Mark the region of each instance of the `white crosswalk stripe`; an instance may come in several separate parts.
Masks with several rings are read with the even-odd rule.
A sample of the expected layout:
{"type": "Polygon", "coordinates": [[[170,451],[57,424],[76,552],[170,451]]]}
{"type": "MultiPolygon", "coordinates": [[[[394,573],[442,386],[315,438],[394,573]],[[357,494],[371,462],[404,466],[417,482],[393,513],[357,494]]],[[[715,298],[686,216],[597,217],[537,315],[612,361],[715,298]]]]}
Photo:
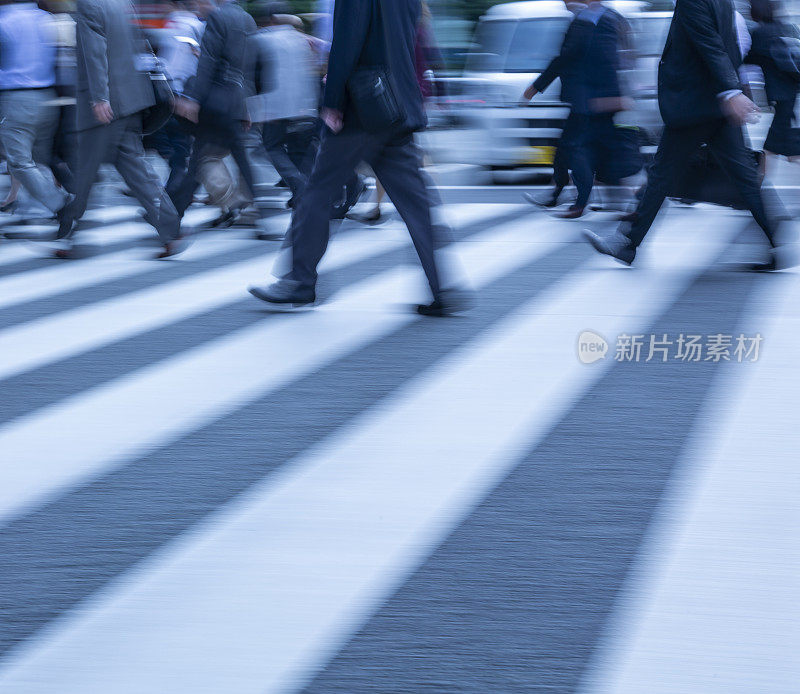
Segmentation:
{"type": "MultiPolygon", "coordinates": [[[[301,316],[290,322],[266,321],[110,383],[0,427],[0,448],[16,451],[17,466],[0,473],[0,521],[28,504],[166,443],[285,383],[410,322],[414,317],[406,310],[399,312],[390,304],[396,297],[425,298],[419,291],[419,272],[415,269],[393,269],[344,290],[321,310],[301,316]],[[45,435],[51,431],[63,431],[68,440],[53,441],[45,435]],[[270,369],[253,369],[255,363],[272,365],[270,369]],[[174,414],[164,418],[164,407],[174,414]],[[137,417],[124,416],[133,410],[137,417]]],[[[532,236],[527,222],[520,222],[501,231],[489,231],[462,244],[462,259],[473,281],[479,286],[553,249],[558,243],[524,242],[532,236]]],[[[365,245],[363,238],[353,235],[337,246],[343,250],[338,262],[342,264],[367,249],[380,248],[380,240],[365,245]]],[[[242,295],[242,272],[227,267],[225,297],[231,299],[242,295]]],[[[327,257],[330,266],[337,262],[336,244],[327,257]]],[[[86,329],[99,326],[95,319],[85,322],[86,329]]],[[[123,325],[132,318],[127,310],[123,315],[123,325]]],[[[151,304],[149,300],[141,307],[146,310],[151,304]]]]}
{"type": "MultiPolygon", "coordinates": [[[[144,692],[296,692],[308,683],[465,518],[615,365],[612,358],[586,366],[576,358],[576,337],[586,329],[607,336],[644,331],[711,267],[741,230],[737,221],[717,216],[698,237],[693,227],[669,218],[649,239],[634,268],[626,271],[588,253],[538,291],[519,297],[515,307],[329,434],[193,524],[23,639],[0,652],[0,694],[140,694],[144,692]]],[[[225,328],[144,367],[120,366],[108,379],[74,391],[0,425],[0,450],[14,465],[0,466],[0,534],[81,487],[202,431],[220,420],[391,336],[408,332],[419,319],[403,305],[427,298],[423,278],[408,256],[340,289],[325,305],[287,317],[266,312],[238,329],[225,328]]],[[[665,514],[661,534],[651,538],[618,619],[619,633],[607,640],[584,683],[586,692],[783,691],[798,671],[784,667],[781,675],[741,682],[743,653],[702,645],[725,640],[723,619],[689,646],[712,583],[730,586],[710,604],[723,616],[790,546],[769,540],[769,523],[714,523],[733,514],[729,500],[758,485],[757,468],[744,463],[725,475],[733,452],[746,450],[755,427],[786,427],[793,400],[767,411],[741,409],[721,438],[699,435],[687,458],[693,484],[673,488],[674,507],[693,509],[679,525],[665,514]],[[743,538],[764,545],[749,558],[761,568],[733,581],[712,560],[715,552],[742,550],[743,538]],[[690,657],[730,676],[718,681],[690,679],[679,665],[690,657]],[[689,580],[701,565],[709,581],[689,580]],[[708,528],[727,545],[709,544],[708,528]],[[664,635],[683,634],[679,644],[664,635]]],[[[0,307],[24,311],[28,302],[86,290],[91,303],[0,330],[0,380],[24,378],[156,330],[247,300],[246,285],[266,281],[278,253],[234,232],[203,235],[181,260],[191,273],[174,279],[134,248],[0,278],[0,307]],[[152,272],[153,286],[97,301],[104,284],[152,272]],[[253,256],[228,262],[223,255],[251,247],[253,256]],[[192,262],[213,259],[218,266],[192,271],[192,262]]],[[[576,243],[580,226],[505,217],[526,208],[512,205],[462,205],[444,209],[453,226],[486,225],[447,249],[478,291],[564,252],[576,243]]],[[[320,270],[332,272],[410,245],[400,224],[342,232],[334,238],[320,270]]],[[[791,345],[794,323],[784,324],[773,358],[755,369],[746,394],[739,382],[725,394],[738,402],[776,382],[791,345]]],[[[753,617],[749,640],[771,633],[775,637],[759,651],[765,664],[784,665],[791,653],[778,639],[791,631],[789,620],[771,630],[753,617]]],[[[108,210],[109,228],[91,231],[99,246],[140,238],[142,226],[108,210]]],[[[773,450],[773,485],[792,479],[792,456],[773,450]]],[[[794,582],[780,580],[776,597],[760,601],[776,620],[794,582]]],[[[782,488],[786,524],[797,485],[782,488]]],[[[793,278],[786,293],[796,303],[797,283],[793,278]]]]}
{"type": "Polygon", "coordinates": [[[800,302],[800,273],[792,272],[776,292],[773,286],[755,295],[741,329],[744,335],[765,337],[759,362],[748,364],[731,363],[707,403],[697,431],[687,445],[684,463],[665,497],[658,519],[643,549],[612,630],[581,690],[587,694],[620,694],[694,692],[713,694],[794,693],[800,682],[800,602],[797,598],[800,557],[796,533],[800,523],[800,472],[797,465],[800,435],[795,419],[800,408],[800,389],[786,387],[787,365],[796,362],[799,319],[794,314],[800,302]]]}

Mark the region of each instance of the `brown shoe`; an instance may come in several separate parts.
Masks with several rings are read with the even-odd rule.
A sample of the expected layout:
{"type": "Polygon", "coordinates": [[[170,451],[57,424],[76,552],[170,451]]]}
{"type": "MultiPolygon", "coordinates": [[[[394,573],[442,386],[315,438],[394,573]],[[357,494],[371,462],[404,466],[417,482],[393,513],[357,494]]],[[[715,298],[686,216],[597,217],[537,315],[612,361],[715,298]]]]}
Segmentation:
{"type": "Polygon", "coordinates": [[[555,216],[561,219],[565,219],[569,220],[573,219],[577,219],[583,216],[584,212],[584,208],[570,208],[563,212],[557,213],[555,216]]]}

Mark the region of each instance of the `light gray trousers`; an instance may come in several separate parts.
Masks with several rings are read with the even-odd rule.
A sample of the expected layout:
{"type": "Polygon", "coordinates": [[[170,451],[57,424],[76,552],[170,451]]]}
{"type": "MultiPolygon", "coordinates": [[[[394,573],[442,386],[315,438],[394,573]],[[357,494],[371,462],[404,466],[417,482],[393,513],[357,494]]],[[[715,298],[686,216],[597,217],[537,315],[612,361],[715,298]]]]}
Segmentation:
{"type": "Polygon", "coordinates": [[[67,199],[67,192],[57,186],[48,167],[51,159],[53,139],[59,122],[59,110],[54,101],[57,97],[54,89],[32,89],[28,90],[13,90],[0,92],[0,139],[8,164],[10,172],[28,192],[32,197],[53,212],[62,208],[67,199]]]}

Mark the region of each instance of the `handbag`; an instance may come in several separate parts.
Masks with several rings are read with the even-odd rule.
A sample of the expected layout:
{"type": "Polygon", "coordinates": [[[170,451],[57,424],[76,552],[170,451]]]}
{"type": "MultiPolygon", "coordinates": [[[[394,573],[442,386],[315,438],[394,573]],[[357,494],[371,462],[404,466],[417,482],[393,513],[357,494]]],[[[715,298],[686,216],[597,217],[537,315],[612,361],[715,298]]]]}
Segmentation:
{"type": "MultiPolygon", "coordinates": [[[[403,121],[405,114],[396,95],[390,70],[385,66],[371,66],[356,69],[347,81],[347,89],[350,101],[360,125],[366,132],[373,133],[389,130],[403,121]]],[[[389,47],[390,28],[386,26],[384,15],[379,2],[377,2],[384,38],[385,55],[387,60],[390,54],[389,47]]]]}
{"type": "Polygon", "coordinates": [[[595,155],[597,159],[597,171],[596,175],[599,181],[611,185],[619,185],[620,181],[636,174],[642,169],[644,164],[640,149],[642,134],[639,127],[615,124],[610,130],[607,138],[597,145],[595,155]]]}
{"type": "MultiPolygon", "coordinates": [[[[690,201],[710,203],[741,210],[747,209],[747,205],[723,170],[719,165],[706,145],[702,145],[688,161],[686,171],[678,178],[667,197],[690,201]]],[[[762,151],[749,150],[749,154],[752,158],[753,166],[757,171],[759,182],[763,182],[765,174],[765,157],[762,151]]]]}
{"type": "Polygon", "coordinates": [[[168,121],[173,114],[175,98],[166,75],[161,69],[157,67],[147,73],[153,90],[154,98],[154,104],[142,112],[142,130],[144,135],[150,135],[161,129],[168,121]]]}

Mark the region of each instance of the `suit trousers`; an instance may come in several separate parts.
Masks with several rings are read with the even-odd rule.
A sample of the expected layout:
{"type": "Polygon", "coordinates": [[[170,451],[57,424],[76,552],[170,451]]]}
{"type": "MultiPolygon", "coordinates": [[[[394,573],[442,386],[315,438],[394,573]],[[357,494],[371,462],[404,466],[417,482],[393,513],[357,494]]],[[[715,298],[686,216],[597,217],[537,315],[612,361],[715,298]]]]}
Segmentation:
{"type": "Polygon", "coordinates": [[[308,184],[300,197],[293,216],[289,233],[292,246],[292,266],[285,278],[295,281],[301,289],[314,289],[317,279],[317,266],[326,250],[329,239],[330,209],[359,163],[365,161],[370,165],[396,207],[407,227],[434,297],[439,297],[441,290],[440,275],[435,257],[436,235],[431,216],[431,200],[421,168],[421,156],[411,134],[393,132],[374,134],[348,128],[337,134],[325,132],[308,184]]]}
{"type": "Polygon", "coordinates": [[[599,165],[599,143],[613,136],[613,113],[587,114],[571,112],[566,122],[562,136],[565,157],[578,193],[577,198],[573,206],[577,208],[584,208],[588,203],[594,183],[595,175],[599,165]]]}
{"type": "Polygon", "coordinates": [[[665,199],[675,187],[675,183],[685,170],[686,163],[702,144],[706,144],[741,196],[755,220],[764,232],[770,244],[774,246],[775,222],[768,214],[761,188],[758,172],[751,155],[746,148],[741,126],[733,125],[723,118],[694,125],[682,127],[665,127],[657,152],[648,173],[648,179],[636,211],[635,220],[627,234],[636,247],[640,244],[649,230],[665,199]]]}
{"type": "Polygon", "coordinates": [[[145,210],[145,218],[156,230],[164,244],[179,237],[180,222],[174,206],[162,187],[156,174],[146,159],[142,143],[141,116],[136,114],[118,119],[107,125],[102,125],[78,132],[78,155],[75,199],[68,208],[64,224],[71,225],[73,220],[78,220],[85,212],[90,192],[102,163],[111,163],[117,170],[137,200],[145,210]]]}
{"type": "Polygon", "coordinates": [[[200,121],[196,129],[194,142],[186,173],[167,189],[181,219],[192,202],[195,192],[199,186],[199,171],[208,146],[216,148],[222,146],[229,150],[245,183],[252,201],[256,198],[254,177],[245,144],[244,134],[240,121],[227,118],[209,117],[201,110],[200,121]]]}
{"type": "Polygon", "coordinates": [[[56,186],[53,175],[44,167],[50,165],[52,156],[52,145],[59,119],[59,109],[54,102],[57,95],[54,89],[5,90],[0,95],[0,110],[2,117],[0,124],[0,138],[8,163],[10,173],[14,176],[33,198],[53,212],[58,210],[66,203],[67,193],[56,186]]]}
{"type": "Polygon", "coordinates": [[[314,160],[314,142],[317,131],[315,122],[310,119],[282,119],[264,123],[262,134],[264,148],[277,172],[288,185],[293,196],[298,196],[307,182],[314,160]]]}

